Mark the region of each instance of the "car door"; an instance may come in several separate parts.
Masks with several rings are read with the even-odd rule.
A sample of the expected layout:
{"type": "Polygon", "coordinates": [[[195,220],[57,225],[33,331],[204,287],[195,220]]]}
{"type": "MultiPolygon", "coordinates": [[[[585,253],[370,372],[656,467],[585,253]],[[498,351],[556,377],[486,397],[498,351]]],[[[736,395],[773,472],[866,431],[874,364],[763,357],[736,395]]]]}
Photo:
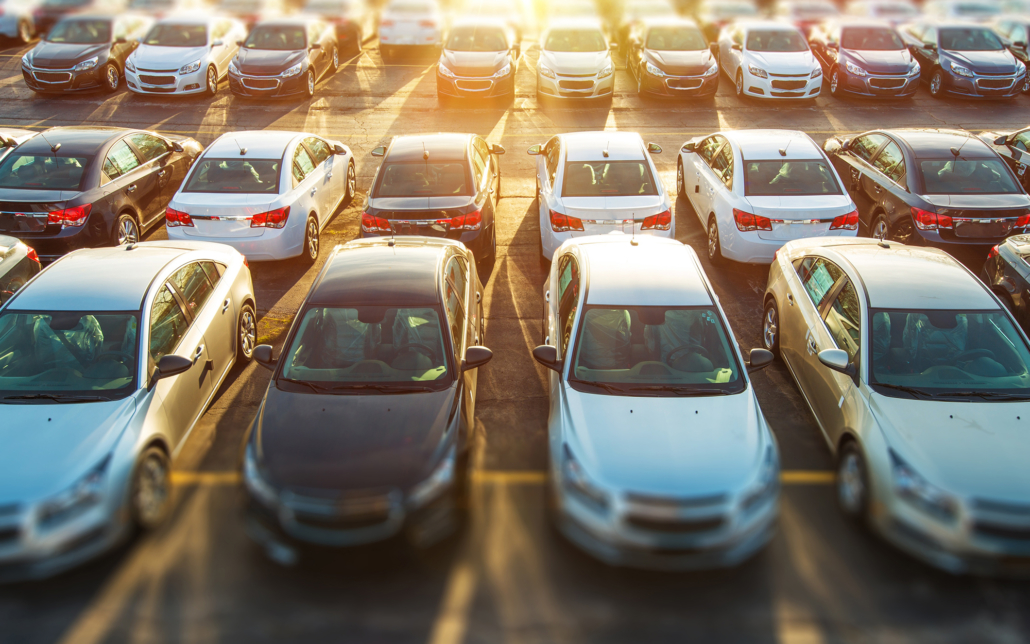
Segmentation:
{"type": "Polygon", "coordinates": [[[220,19],[212,22],[210,27],[209,40],[211,51],[211,60],[215,65],[217,73],[220,79],[222,74],[226,72],[229,58],[232,53],[232,48],[228,40],[229,32],[231,28],[231,21],[220,19]]]}
{"type": "Polygon", "coordinates": [[[306,216],[308,212],[315,210],[320,224],[328,219],[320,205],[320,201],[325,193],[329,192],[329,188],[324,185],[324,173],[321,166],[317,166],[302,143],[298,143],[294,153],[293,169],[294,179],[294,190],[297,194],[298,202],[297,206],[303,209],[302,215],[306,216]]]}
{"type": "Polygon", "coordinates": [[[497,198],[495,165],[496,161],[490,153],[488,144],[480,137],[473,137],[472,144],[472,155],[474,174],[477,180],[477,192],[482,198],[477,197],[477,203],[482,203],[483,210],[482,215],[483,221],[490,226],[494,226],[496,215],[496,202],[497,198]]]}
{"type": "Polygon", "coordinates": [[[140,188],[140,197],[144,215],[143,229],[147,227],[163,216],[166,208],[177,190],[179,183],[175,181],[176,173],[173,151],[166,141],[154,135],[142,132],[129,135],[126,139],[133,148],[142,165],[141,171],[149,175],[146,182],[147,192],[140,188]]]}
{"type": "Polygon", "coordinates": [[[900,146],[894,140],[889,140],[872,159],[870,164],[872,169],[862,180],[862,191],[874,205],[874,210],[879,209],[887,214],[888,221],[892,223],[903,217],[910,216],[909,203],[911,196],[908,187],[907,164],[900,146]]]}
{"type": "Polygon", "coordinates": [[[320,227],[324,225],[333,214],[341,198],[346,176],[346,168],[334,173],[335,156],[327,142],[317,137],[308,137],[303,140],[303,145],[312,161],[321,173],[316,200],[319,209],[320,227]]]}
{"type": "MultiPolygon", "coordinates": [[[[444,302],[454,356],[454,363],[459,370],[467,348],[471,345],[475,335],[470,328],[468,288],[468,268],[462,257],[453,254],[445,261],[443,278],[444,302]]],[[[474,427],[475,390],[477,382],[477,368],[457,375],[461,381],[463,414],[466,428],[474,427]]]]}
{"type": "Polygon", "coordinates": [[[707,216],[710,211],[710,201],[706,183],[702,173],[710,171],[709,166],[715,154],[724,142],[724,138],[717,135],[712,135],[702,140],[695,148],[695,153],[690,156],[690,165],[684,169],[684,179],[686,191],[693,207],[703,226],[707,226],[707,216]]]}
{"type": "Polygon", "coordinates": [[[545,145],[542,161],[540,165],[540,189],[541,231],[549,230],[549,211],[555,207],[557,199],[556,187],[556,179],[561,153],[561,141],[559,137],[554,137],[545,145]]]}
{"type": "Polygon", "coordinates": [[[213,264],[205,269],[201,261],[189,263],[174,273],[169,280],[180,299],[193,317],[192,324],[198,326],[203,334],[208,357],[212,365],[212,375],[217,383],[232,366],[236,352],[235,338],[236,322],[236,310],[230,294],[228,284],[220,284],[218,273],[213,264]]]}
{"type": "Polygon", "coordinates": [[[122,208],[129,205],[146,220],[150,201],[154,199],[158,190],[157,176],[147,172],[145,168],[141,168],[142,162],[134,149],[128,142],[128,136],[117,141],[109,148],[102,167],[102,179],[104,194],[114,211],[111,216],[117,216],[122,208]]]}
{"type": "Polygon", "coordinates": [[[846,184],[849,195],[858,207],[863,225],[867,227],[871,221],[873,200],[870,196],[870,175],[874,170],[871,161],[879,150],[888,142],[888,137],[879,133],[869,133],[855,138],[848,144],[847,149],[842,149],[831,155],[831,161],[841,178],[846,184]]]}

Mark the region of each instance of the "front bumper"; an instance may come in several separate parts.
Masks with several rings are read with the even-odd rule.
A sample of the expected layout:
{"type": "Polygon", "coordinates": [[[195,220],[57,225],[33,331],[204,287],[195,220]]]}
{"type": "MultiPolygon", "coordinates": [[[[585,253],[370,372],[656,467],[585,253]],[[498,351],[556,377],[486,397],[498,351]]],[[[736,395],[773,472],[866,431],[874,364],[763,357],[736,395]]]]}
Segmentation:
{"type": "Polygon", "coordinates": [[[843,68],[839,70],[841,84],[839,88],[850,94],[867,97],[905,98],[913,96],[918,89],[920,82],[919,74],[912,76],[905,74],[890,75],[869,73],[865,76],[858,76],[851,74],[843,68]]]}
{"type": "Polygon", "coordinates": [[[303,70],[300,74],[284,79],[278,75],[258,76],[246,74],[235,75],[231,71],[228,75],[229,86],[232,93],[239,96],[254,97],[286,97],[306,93],[306,74],[307,70],[303,70]]]}
{"type": "Polygon", "coordinates": [[[198,71],[190,74],[180,75],[177,70],[156,71],[152,70],[139,70],[135,71],[125,70],[126,83],[129,90],[141,94],[180,94],[185,95],[203,93],[206,89],[206,66],[202,66],[198,71]]]}
{"type": "Polygon", "coordinates": [[[513,71],[507,77],[497,78],[490,77],[482,78],[463,77],[455,78],[443,75],[437,72],[437,94],[463,98],[490,97],[495,97],[513,95],[515,91],[515,75],[513,71]]]}
{"type": "Polygon", "coordinates": [[[38,92],[65,92],[86,91],[100,88],[103,84],[101,73],[104,64],[100,61],[93,69],[82,71],[75,71],[71,69],[47,69],[21,66],[24,81],[29,88],[38,92]]]}
{"type": "Polygon", "coordinates": [[[945,66],[945,92],[951,95],[978,98],[1012,98],[1018,96],[1022,91],[1025,74],[998,76],[990,76],[975,74],[972,78],[960,76],[950,71],[945,66]]]}
{"type": "Polygon", "coordinates": [[[538,73],[538,90],[541,95],[564,98],[599,98],[611,96],[614,88],[614,73],[602,79],[598,79],[597,75],[577,76],[562,75],[556,72],[556,78],[548,78],[538,73]]]}
{"type": "Polygon", "coordinates": [[[741,70],[743,78],[744,94],[752,97],[779,100],[800,99],[809,99],[817,97],[820,93],[823,79],[822,75],[812,79],[809,75],[777,75],[770,73],[768,78],[762,78],[751,74],[745,65],[741,70]]]}
{"type": "Polygon", "coordinates": [[[641,89],[646,93],[660,96],[692,98],[697,97],[707,97],[714,96],[719,87],[719,73],[709,76],[669,76],[657,77],[642,71],[641,89]]]}

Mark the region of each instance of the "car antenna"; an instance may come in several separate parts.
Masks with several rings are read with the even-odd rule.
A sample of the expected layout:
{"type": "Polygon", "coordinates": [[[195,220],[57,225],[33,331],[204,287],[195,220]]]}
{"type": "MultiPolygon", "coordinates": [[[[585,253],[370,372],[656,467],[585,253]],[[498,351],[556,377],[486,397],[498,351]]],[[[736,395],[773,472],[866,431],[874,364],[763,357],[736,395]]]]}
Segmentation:
{"type": "Polygon", "coordinates": [[[425,147],[424,141],[423,143],[423,147],[424,151],[423,156],[424,161],[428,161],[428,160],[430,156],[428,151],[425,147]]]}
{"type": "Polygon", "coordinates": [[[635,224],[636,222],[635,217],[635,213],[631,213],[631,219],[632,223],[631,228],[631,240],[630,242],[632,246],[638,246],[639,243],[635,241],[635,224]]]}
{"type": "Polygon", "coordinates": [[[781,157],[786,157],[789,146],[793,139],[790,139],[784,147],[778,150],[778,154],[779,153],[781,157]]]}
{"type": "Polygon", "coordinates": [[[234,138],[233,140],[239,148],[241,156],[246,155],[247,151],[248,151],[247,148],[240,146],[237,140],[234,138]]]}
{"type": "Polygon", "coordinates": [[[51,144],[43,132],[40,132],[40,135],[44,140],[50,147],[53,153],[56,157],[57,152],[61,149],[61,143],[51,144]]]}
{"type": "Polygon", "coordinates": [[[958,159],[962,150],[969,139],[967,138],[958,148],[952,147],[950,149],[951,154],[957,159],[958,159]]]}

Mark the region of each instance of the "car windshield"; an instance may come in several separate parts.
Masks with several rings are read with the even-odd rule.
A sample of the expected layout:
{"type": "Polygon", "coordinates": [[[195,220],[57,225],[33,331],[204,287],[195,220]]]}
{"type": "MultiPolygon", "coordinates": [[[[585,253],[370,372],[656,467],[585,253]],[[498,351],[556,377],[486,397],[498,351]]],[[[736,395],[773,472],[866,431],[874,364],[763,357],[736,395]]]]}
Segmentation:
{"type": "Polygon", "coordinates": [[[633,307],[587,306],[582,315],[581,325],[573,353],[574,358],[569,374],[569,382],[576,390],[621,395],[644,395],[671,396],[688,394],[736,393],[743,390],[744,384],[738,363],[719,315],[714,307],[633,307]]]}
{"type": "Polygon", "coordinates": [[[837,195],[841,194],[841,189],[829,165],[821,160],[769,160],[765,161],[745,161],[745,196],[788,196],[837,195]]]}
{"type": "Polygon", "coordinates": [[[285,51],[306,49],[305,28],[296,26],[259,25],[253,29],[244,44],[244,48],[255,49],[285,51]]]}
{"type": "Polygon", "coordinates": [[[991,311],[921,310],[873,310],[871,316],[872,344],[870,385],[914,388],[922,392],[943,395],[966,392],[1000,396],[1020,394],[1030,397],[1030,350],[1005,311],[1000,309],[991,311]]]}
{"type": "Polygon", "coordinates": [[[970,3],[961,3],[954,6],[954,11],[957,16],[966,16],[977,17],[999,15],[1002,11],[1000,5],[992,4],[970,3]]]}
{"type": "Polygon", "coordinates": [[[577,161],[566,163],[562,189],[562,197],[602,197],[657,195],[657,188],[649,166],[645,161],[577,161]]]}
{"type": "Polygon", "coordinates": [[[965,28],[956,28],[940,29],[939,44],[941,49],[953,51],[999,51],[1005,48],[999,38],[991,31],[985,28],[969,27],[965,28]]]}
{"type": "Polygon", "coordinates": [[[1001,159],[958,159],[921,160],[919,164],[927,194],[951,194],[968,193],[991,194],[1015,194],[1023,191],[1001,159]]]}
{"type": "Polygon", "coordinates": [[[463,52],[496,52],[508,50],[507,43],[503,30],[497,27],[486,26],[484,27],[459,27],[452,30],[446,45],[447,50],[463,52]]]}
{"type": "Polygon", "coordinates": [[[692,27],[654,27],[649,31],[646,44],[647,49],[659,51],[699,51],[707,49],[707,44],[699,29],[692,27]]]}
{"type": "Polygon", "coordinates": [[[602,33],[596,29],[556,29],[549,32],[544,47],[546,51],[569,53],[598,52],[604,51],[609,47],[602,33]]]}
{"type": "Polygon", "coordinates": [[[169,47],[199,47],[207,45],[207,27],[203,24],[172,24],[167,23],[155,25],[148,33],[142,42],[147,45],[169,47]]]}
{"type": "Polygon", "coordinates": [[[188,192],[215,193],[243,193],[247,194],[266,193],[277,194],[280,174],[280,160],[274,159],[202,159],[195,167],[183,191],[188,192]]]}
{"type": "Polygon", "coordinates": [[[850,50],[871,51],[900,51],[906,49],[904,43],[894,30],[886,28],[870,27],[852,27],[843,29],[841,39],[841,48],[850,50]]]}
{"type": "Polygon", "coordinates": [[[708,13],[716,17],[726,17],[753,16],[758,14],[757,10],[753,5],[744,3],[727,3],[723,4],[711,4],[703,6],[702,13],[708,13]]]}
{"type": "Polygon", "coordinates": [[[0,163],[0,188],[31,190],[80,190],[84,174],[89,161],[89,157],[64,157],[49,155],[11,154],[0,163]]]}
{"type": "Polygon", "coordinates": [[[75,19],[60,21],[47,33],[46,38],[47,42],[74,44],[98,44],[111,42],[111,21],[101,20],[75,19]]]}
{"type": "Polygon", "coordinates": [[[793,6],[793,15],[802,18],[827,17],[835,15],[840,12],[833,5],[818,3],[798,3],[793,6]]]}
{"type": "Polygon", "coordinates": [[[375,197],[411,197],[468,196],[466,169],[462,162],[444,162],[434,163],[417,161],[419,162],[391,163],[383,168],[375,193],[375,197]]]}
{"type": "Polygon", "coordinates": [[[796,52],[809,51],[809,47],[801,33],[794,30],[760,30],[748,32],[746,47],[749,51],[765,52],[796,52]]]}
{"type": "Polygon", "coordinates": [[[0,315],[0,402],[15,402],[27,400],[60,401],[76,402],[75,397],[110,399],[122,397],[135,390],[138,344],[138,312],[38,312],[6,311],[0,315]]]}
{"type": "Polygon", "coordinates": [[[449,363],[443,335],[442,316],[438,307],[417,306],[413,307],[358,306],[354,307],[312,307],[305,311],[290,345],[282,354],[283,366],[279,383],[284,379],[289,383],[312,383],[330,388],[334,385],[420,383],[439,386],[450,384],[449,363]]]}

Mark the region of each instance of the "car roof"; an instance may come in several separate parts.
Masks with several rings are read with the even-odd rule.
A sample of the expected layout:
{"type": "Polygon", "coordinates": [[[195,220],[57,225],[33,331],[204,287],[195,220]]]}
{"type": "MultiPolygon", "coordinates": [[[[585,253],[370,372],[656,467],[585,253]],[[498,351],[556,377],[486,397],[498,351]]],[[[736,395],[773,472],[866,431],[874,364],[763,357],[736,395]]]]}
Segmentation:
{"type": "Polygon", "coordinates": [[[268,130],[250,131],[229,132],[222,135],[204,150],[204,157],[224,158],[229,157],[268,159],[281,159],[288,145],[296,138],[302,136],[316,136],[298,132],[268,130]],[[240,154],[241,147],[247,151],[245,155],[240,154]]]}
{"type": "Polygon", "coordinates": [[[40,153],[51,154],[51,145],[61,144],[61,148],[56,156],[73,156],[77,154],[94,154],[98,148],[109,141],[136,130],[114,127],[53,127],[42,132],[40,136],[32,137],[17,147],[18,152],[33,154],[40,153]]]}
{"type": "Polygon", "coordinates": [[[607,159],[612,160],[643,160],[645,157],[641,138],[639,134],[631,132],[594,131],[596,132],[580,132],[561,135],[565,145],[567,161],[599,161],[607,159]],[[605,149],[609,150],[607,158],[603,153],[605,149]]]}
{"type": "Polygon", "coordinates": [[[705,306],[713,303],[692,248],[675,240],[650,236],[633,237],[621,234],[577,238],[574,242],[585,262],[584,271],[589,280],[586,305],[647,306],[705,306]]]}
{"type": "Polygon", "coordinates": [[[740,149],[742,156],[745,160],[760,160],[821,159],[822,155],[818,147],[805,133],[797,131],[768,129],[764,130],[737,130],[720,133],[740,149]],[[785,154],[780,155],[780,150],[784,150],[785,154]]]}
{"type": "Polygon", "coordinates": [[[435,306],[440,304],[439,264],[446,249],[459,243],[449,240],[406,236],[393,239],[385,237],[352,241],[336,248],[308,298],[307,303],[321,305],[376,304],[387,306],[435,306]]]}
{"type": "Polygon", "coordinates": [[[401,162],[422,160],[427,152],[431,161],[460,161],[465,159],[467,148],[471,134],[447,133],[398,136],[392,140],[387,157],[390,161],[401,162]]]}
{"type": "Polygon", "coordinates": [[[951,147],[960,148],[962,157],[983,158],[994,158],[996,154],[987,143],[970,133],[965,131],[945,129],[902,129],[883,130],[907,145],[916,158],[940,158],[942,154],[949,156],[951,147]]]}

